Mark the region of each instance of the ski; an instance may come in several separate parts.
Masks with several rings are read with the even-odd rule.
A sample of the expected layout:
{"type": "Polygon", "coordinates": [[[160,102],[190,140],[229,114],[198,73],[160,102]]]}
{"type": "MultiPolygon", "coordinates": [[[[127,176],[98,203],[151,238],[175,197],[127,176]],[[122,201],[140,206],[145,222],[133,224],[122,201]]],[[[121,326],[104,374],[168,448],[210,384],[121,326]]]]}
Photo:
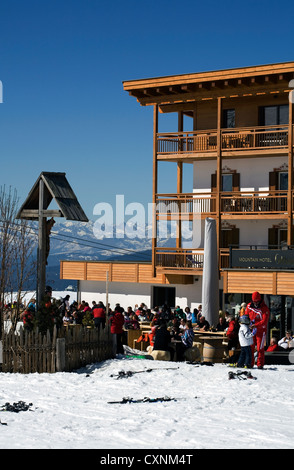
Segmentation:
{"type": "Polygon", "coordinates": [[[244,371],[238,370],[235,372],[230,371],[228,374],[229,378],[229,380],[237,378],[240,380],[244,380],[251,379],[256,380],[257,378],[253,376],[251,372],[249,371],[244,371]]]}
{"type": "Polygon", "coordinates": [[[118,374],[113,374],[109,376],[111,377],[116,377],[117,379],[126,378],[133,376],[135,374],[137,374],[146,372],[148,373],[157,370],[176,370],[180,368],[178,367],[176,368],[168,368],[158,369],[160,368],[153,369],[149,369],[138,371],[119,371],[118,374]]]}
{"type": "Polygon", "coordinates": [[[145,397],[142,399],[134,399],[129,397],[125,397],[121,400],[120,401],[116,401],[106,402],[109,404],[117,404],[136,403],[149,403],[162,402],[177,401],[177,399],[165,396],[166,397],[153,398],[145,397]]]}
{"type": "MultiPolygon", "coordinates": [[[[106,402],[109,404],[117,404],[136,403],[147,403],[166,402],[174,401],[176,402],[179,400],[185,400],[185,398],[179,398],[181,399],[165,396],[164,397],[160,397],[154,398],[145,397],[142,399],[134,399],[130,397],[124,397],[122,400],[118,401],[114,401],[106,402]]],[[[197,399],[197,395],[193,398],[197,399]]]]}

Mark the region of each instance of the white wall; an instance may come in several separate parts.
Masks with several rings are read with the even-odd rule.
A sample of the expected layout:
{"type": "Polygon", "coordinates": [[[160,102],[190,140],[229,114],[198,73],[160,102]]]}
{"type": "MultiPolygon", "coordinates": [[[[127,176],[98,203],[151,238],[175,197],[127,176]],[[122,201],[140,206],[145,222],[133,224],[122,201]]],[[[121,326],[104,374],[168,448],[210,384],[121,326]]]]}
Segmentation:
{"type": "MultiPolygon", "coordinates": [[[[267,191],[269,188],[269,173],[276,168],[280,168],[287,163],[287,157],[283,156],[277,156],[275,157],[231,159],[223,159],[222,166],[223,169],[228,168],[232,170],[236,170],[240,175],[240,191],[267,191]]],[[[268,245],[268,229],[276,225],[281,225],[281,219],[261,220],[257,218],[255,219],[242,220],[235,219],[231,221],[226,221],[240,229],[240,245],[268,245]]],[[[211,192],[211,174],[216,171],[216,160],[209,161],[198,161],[194,162],[193,171],[193,192],[205,194],[211,192]]],[[[203,246],[203,238],[204,224],[202,220],[201,229],[201,246],[203,246]]]]}
{"type": "MultiPolygon", "coordinates": [[[[144,302],[148,308],[152,308],[152,284],[145,284],[121,282],[111,282],[109,285],[108,297],[111,308],[114,308],[116,303],[120,303],[120,305],[126,309],[129,305],[133,308],[137,304],[144,302]]],[[[198,280],[190,285],[162,285],[162,287],[176,287],[176,305],[179,305],[183,309],[187,306],[193,309],[194,308],[201,304],[201,298],[202,280],[201,276],[197,276],[198,280]]],[[[106,301],[106,286],[105,282],[99,281],[80,281],[80,299],[86,301],[91,305],[92,301],[102,301],[105,305],[106,301]]]]}
{"type": "MultiPolygon", "coordinates": [[[[267,190],[269,187],[269,172],[273,171],[276,168],[280,168],[283,164],[287,164],[287,156],[282,156],[270,157],[265,157],[256,158],[224,159],[222,161],[222,169],[228,168],[237,172],[240,173],[240,191],[249,190],[267,190]]],[[[212,160],[210,161],[195,161],[193,167],[193,192],[211,192],[211,174],[216,171],[216,160],[212,160]]]]}

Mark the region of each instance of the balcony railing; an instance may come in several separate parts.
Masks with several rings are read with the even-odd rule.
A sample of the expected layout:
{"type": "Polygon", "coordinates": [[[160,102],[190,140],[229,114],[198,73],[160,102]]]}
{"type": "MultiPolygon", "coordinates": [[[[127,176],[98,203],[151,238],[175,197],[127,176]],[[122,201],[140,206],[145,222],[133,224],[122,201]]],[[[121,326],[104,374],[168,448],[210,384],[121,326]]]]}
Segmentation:
{"type": "MultiPolygon", "coordinates": [[[[162,248],[156,247],[156,266],[164,269],[170,271],[181,271],[179,270],[192,271],[190,272],[201,270],[203,269],[204,253],[204,249],[170,248],[162,248]]],[[[229,268],[229,259],[230,253],[229,249],[221,248],[219,255],[219,264],[221,268],[229,268]]]]}
{"type": "MultiPolygon", "coordinates": [[[[268,245],[266,246],[258,245],[242,246],[227,248],[221,248],[219,251],[219,269],[235,268],[244,269],[268,269],[281,270],[289,269],[293,270],[294,266],[294,246],[281,245],[272,246],[268,245]]],[[[182,271],[194,273],[203,269],[204,249],[160,248],[156,248],[156,266],[164,271],[180,273],[182,271]]]]}
{"type": "Polygon", "coordinates": [[[180,214],[182,215],[187,214],[194,214],[211,215],[215,213],[216,207],[216,195],[213,193],[208,193],[200,195],[196,193],[182,193],[180,194],[158,194],[156,197],[156,207],[157,215],[180,214]]]}
{"type": "MultiPolygon", "coordinates": [[[[220,212],[223,214],[248,215],[261,214],[279,214],[287,212],[287,191],[239,191],[237,192],[221,192],[220,197],[220,212]]],[[[216,213],[216,193],[209,193],[201,194],[194,193],[176,194],[156,194],[156,210],[158,217],[163,216],[174,215],[175,217],[180,214],[183,216],[188,214],[191,215],[214,216],[216,213]]]]}
{"type": "Polygon", "coordinates": [[[287,212],[287,192],[283,191],[259,191],[257,192],[243,192],[221,193],[221,212],[224,214],[228,213],[241,214],[275,214],[287,212]]]}
{"type": "MultiPolygon", "coordinates": [[[[225,151],[253,150],[272,149],[278,149],[287,148],[288,144],[288,139],[289,125],[283,125],[281,126],[271,126],[238,128],[221,130],[221,148],[225,151]]],[[[157,151],[159,155],[174,154],[179,154],[208,153],[215,152],[217,147],[217,130],[209,130],[205,131],[182,132],[172,133],[157,133],[157,151]]]]}
{"type": "Polygon", "coordinates": [[[203,269],[203,265],[204,251],[203,249],[196,250],[192,249],[164,248],[156,248],[156,266],[158,267],[169,268],[177,270],[182,269],[187,269],[192,270],[199,269],[203,269]]]}

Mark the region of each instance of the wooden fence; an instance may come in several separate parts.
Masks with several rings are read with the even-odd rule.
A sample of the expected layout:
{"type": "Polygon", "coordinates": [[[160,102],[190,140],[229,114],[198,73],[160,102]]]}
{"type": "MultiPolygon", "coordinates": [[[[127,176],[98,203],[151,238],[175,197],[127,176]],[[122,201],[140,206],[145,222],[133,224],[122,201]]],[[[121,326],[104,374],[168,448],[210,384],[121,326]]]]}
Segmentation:
{"type": "Polygon", "coordinates": [[[71,371],[92,363],[99,362],[111,358],[115,356],[113,345],[113,341],[109,326],[107,326],[99,331],[95,328],[87,328],[80,325],[74,325],[58,330],[55,328],[52,335],[48,330],[47,335],[42,335],[37,331],[28,332],[22,328],[16,333],[12,330],[3,336],[2,347],[2,371],[16,373],[52,373],[62,371],[71,371]]]}

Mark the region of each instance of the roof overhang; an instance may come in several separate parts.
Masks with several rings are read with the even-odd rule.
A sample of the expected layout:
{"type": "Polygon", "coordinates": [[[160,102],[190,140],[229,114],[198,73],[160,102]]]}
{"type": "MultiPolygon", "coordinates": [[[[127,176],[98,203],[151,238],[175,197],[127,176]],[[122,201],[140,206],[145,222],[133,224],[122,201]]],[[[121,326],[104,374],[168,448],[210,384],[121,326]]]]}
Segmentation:
{"type": "Polygon", "coordinates": [[[291,90],[289,83],[294,77],[294,62],[281,63],[238,68],[189,74],[177,75],[144,79],[124,81],[123,86],[124,90],[129,92],[130,95],[135,97],[141,105],[165,105],[183,102],[190,103],[201,100],[214,99],[218,97],[229,97],[242,96],[250,94],[290,92],[291,90]]]}

